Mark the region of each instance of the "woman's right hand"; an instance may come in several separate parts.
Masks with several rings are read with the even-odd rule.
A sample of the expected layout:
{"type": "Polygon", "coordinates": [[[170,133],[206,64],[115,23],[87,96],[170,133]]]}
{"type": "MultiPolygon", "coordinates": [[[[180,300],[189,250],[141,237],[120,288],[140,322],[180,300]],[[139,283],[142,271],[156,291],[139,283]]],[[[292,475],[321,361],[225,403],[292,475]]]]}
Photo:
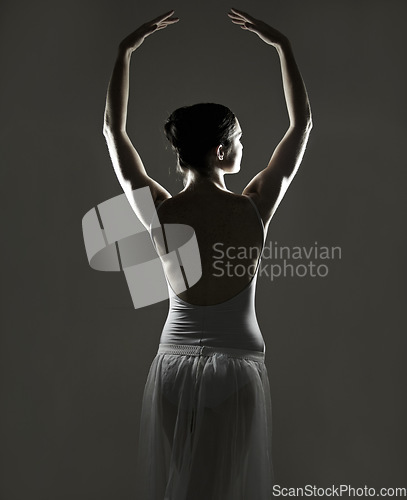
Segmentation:
{"type": "Polygon", "coordinates": [[[127,51],[128,49],[132,52],[138,48],[143,42],[145,38],[156,31],[166,28],[168,25],[173,24],[179,21],[179,18],[175,17],[172,17],[174,10],[172,10],[144,24],[125,38],[120,44],[120,49],[127,51]]]}
{"type": "Polygon", "coordinates": [[[283,34],[274,28],[242,11],[232,8],[230,13],[228,15],[233,23],[239,25],[243,29],[251,31],[255,33],[266,43],[275,47],[287,42],[288,40],[283,34]]]}

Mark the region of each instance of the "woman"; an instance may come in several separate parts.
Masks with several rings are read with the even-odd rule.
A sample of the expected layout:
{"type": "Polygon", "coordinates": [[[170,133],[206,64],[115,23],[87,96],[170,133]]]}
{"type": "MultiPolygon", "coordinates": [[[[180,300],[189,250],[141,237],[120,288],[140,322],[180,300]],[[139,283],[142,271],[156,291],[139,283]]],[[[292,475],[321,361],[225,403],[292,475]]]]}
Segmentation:
{"type": "Polygon", "coordinates": [[[255,287],[260,258],[268,225],[300,165],[312,125],[310,107],[305,87],[295,61],[289,41],[277,30],[239,10],[233,8],[228,15],[231,21],[245,30],[253,32],[278,51],[290,125],[266,167],[251,180],[240,195],[226,189],[224,174],[239,172],[242,154],[241,127],[234,114],[226,107],[215,104],[201,104],[178,109],[167,120],[164,130],[178,157],[178,169],[184,174],[184,189],[174,196],[149,177],[138,154],[127,137],[126,128],[130,57],[148,35],[179,21],[171,11],[142,26],[122,41],[107,96],[104,132],[117,176],[132,206],[150,234],[162,261],[170,296],[170,310],[162,333],[158,352],[151,366],[144,393],[140,437],[140,479],[143,484],[143,499],[197,500],[202,499],[261,500],[270,498],[272,482],[271,446],[271,408],[268,377],[264,361],[264,341],[257,323],[254,307],[255,287]],[[181,263],[168,257],[177,253],[177,245],[171,248],[169,232],[173,224],[192,227],[196,235],[203,275],[190,287],[181,263]],[[149,187],[157,212],[153,219],[134,194],[137,189],[149,187]]]}

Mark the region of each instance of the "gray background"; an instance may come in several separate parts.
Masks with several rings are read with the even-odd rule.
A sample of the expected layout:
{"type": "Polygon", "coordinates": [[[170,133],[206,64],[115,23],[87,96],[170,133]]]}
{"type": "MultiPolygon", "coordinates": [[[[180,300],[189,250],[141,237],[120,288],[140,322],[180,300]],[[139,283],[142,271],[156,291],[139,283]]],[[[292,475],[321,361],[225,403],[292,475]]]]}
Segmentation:
{"type": "MultiPolygon", "coordinates": [[[[264,166],[288,125],[276,52],[259,38],[232,25],[225,14],[231,5],[223,0],[158,2],[102,1],[75,2],[1,2],[1,188],[2,242],[1,383],[1,500],[136,498],[135,467],[142,391],[167,312],[167,301],[135,311],[123,274],[96,272],[88,266],[82,235],[81,217],[96,205],[121,193],[102,135],[104,100],[119,41],[142,23],[174,7],[182,22],[149,38],[132,58],[129,132],[151,175],[174,194],[183,187],[174,175],[175,161],[161,130],[166,116],[178,106],[210,100],[228,105],[240,117],[245,147],[241,174],[225,178],[229,189],[238,191],[264,166]]],[[[404,152],[406,132],[405,1],[256,0],[236,5],[288,34],[308,89],[315,125],[302,166],[270,225],[267,239],[282,245],[340,245],[343,259],[330,261],[326,278],[259,278],[256,313],[267,345],[267,360],[273,400],[273,443],[276,483],[286,486],[346,484],[385,487],[407,486],[406,406],[405,265],[406,246],[404,206],[406,178],[404,152]]]]}

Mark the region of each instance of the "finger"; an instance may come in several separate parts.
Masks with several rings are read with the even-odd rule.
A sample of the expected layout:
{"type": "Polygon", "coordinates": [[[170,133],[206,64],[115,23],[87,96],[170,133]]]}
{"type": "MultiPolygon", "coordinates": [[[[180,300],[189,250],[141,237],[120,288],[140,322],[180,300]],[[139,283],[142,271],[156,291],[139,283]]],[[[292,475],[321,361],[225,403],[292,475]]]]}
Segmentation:
{"type": "Polygon", "coordinates": [[[233,21],[239,21],[243,22],[246,20],[241,16],[239,16],[235,14],[229,13],[228,14],[229,18],[233,21]]]}
{"type": "Polygon", "coordinates": [[[245,21],[233,21],[232,19],[232,23],[240,26],[243,25],[244,25],[245,21]]]}
{"type": "Polygon", "coordinates": [[[244,17],[238,16],[240,17],[234,16],[229,16],[230,20],[235,23],[240,23],[249,22],[244,17]]]}
{"type": "Polygon", "coordinates": [[[242,19],[244,18],[236,13],[230,12],[229,11],[228,16],[231,18],[242,19]]]}
{"type": "Polygon", "coordinates": [[[177,18],[172,18],[168,19],[164,21],[161,22],[167,24],[172,24],[177,22],[181,19],[177,18]]]}
{"type": "Polygon", "coordinates": [[[163,22],[157,25],[156,24],[157,28],[155,29],[161,29],[166,28],[166,27],[171,25],[174,24],[180,20],[178,19],[179,20],[175,20],[171,22],[163,22]]]}
{"type": "Polygon", "coordinates": [[[245,22],[243,26],[241,26],[241,28],[246,30],[253,31],[254,31],[254,25],[250,23],[245,22]]]}
{"type": "Polygon", "coordinates": [[[160,29],[171,25],[177,23],[175,22],[179,22],[177,21],[179,20],[171,22],[164,22],[157,25],[156,25],[158,30],[159,29],[160,29]]]}
{"type": "Polygon", "coordinates": [[[228,14],[229,18],[232,20],[243,20],[243,18],[236,16],[228,14]]]}
{"type": "Polygon", "coordinates": [[[166,20],[159,22],[161,23],[157,23],[157,26],[165,25],[165,26],[173,24],[178,22],[180,20],[177,18],[174,18],[166,20]]]}
{"type": "Polygon", "coordinates": [[[151,21],[152,24],[157,24],[165,19],[170,17],[175,11],[176,10],[172,10],[168,12],[159,16],[151,21]]]}
{"type": "Polygon", "coordinates": [[[246,13],[240,10],[233,8],[232,7],[232,12],[239,15],[248,21],[253,21],[254,19],[253,17],[246,13]]]}

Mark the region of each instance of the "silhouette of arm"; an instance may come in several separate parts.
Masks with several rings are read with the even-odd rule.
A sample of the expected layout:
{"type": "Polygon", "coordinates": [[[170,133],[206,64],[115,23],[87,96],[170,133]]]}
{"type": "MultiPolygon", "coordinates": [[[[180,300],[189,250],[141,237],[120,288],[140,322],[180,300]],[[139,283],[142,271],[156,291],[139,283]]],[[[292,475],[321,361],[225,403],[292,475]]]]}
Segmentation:
{"type": "Polygon", "coordinates": [[[129,94],[129,71],[131,55],[143,42],[145,38],[156,31],[163,29],[179,20],[178,18],[172,17],[173,10],[143,25],[124,39],[120,44],[117,57],[107,92],[103,131],[109,151],[115,173],[131,205],[145,226],[150,223],[143,218],[142,207],[137,207],[137,200],[132,191],[149,185],[154,202],[170,197],[172,195],[158,183],[148,176],[140,156],[134,147],[126,131],[128,98],[129,94]]]}
{"type": "Polygon", "coordinates": [[[262,216],[265,223],[269,222],[273,216],[300,166],[312,126],[312,119],[310,105],[305,86],[295,60],[289,40],[279,32],[265,23],[250,16],[244,12],[233,9],[229,16],[232,21],[243,29],[254,32],[266,43],[275,47],[278,53],[280,60],[284,93],[290,122],[289,127],[284,136],[274,151],[267,167],[255,176],[244,189],[243,194],[252,196],[262,216]]]}

